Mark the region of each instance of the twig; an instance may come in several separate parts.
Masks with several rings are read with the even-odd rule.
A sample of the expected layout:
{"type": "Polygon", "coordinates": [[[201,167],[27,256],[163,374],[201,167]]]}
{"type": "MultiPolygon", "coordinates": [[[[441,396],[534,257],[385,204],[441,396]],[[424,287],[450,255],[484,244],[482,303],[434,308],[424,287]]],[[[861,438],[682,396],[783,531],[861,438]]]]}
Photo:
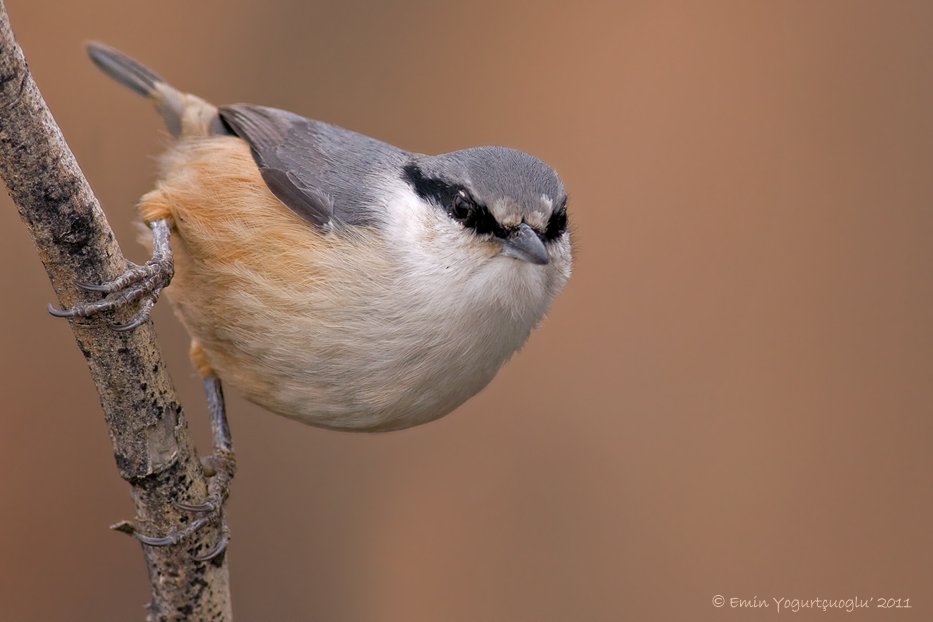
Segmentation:
{"type": "MultiPolygon", "coordinates": [[[[128,267],[107,220],[28,71],[21,49],[15,42],[5,6],[0,0],[0,173],[30,235],[63,307],[69,307],[88,294],[75,287],[74,282],[100,283],[116,277],[128,267]]],[[[192,517],[174,505],[174,501],[196,503],[207,494],[206,482],[185,422],[183,412],[169,378],[155,334],[149,321],[130,333],[115,332],[102,323],[74,321],[72,325],[78,345],[86,359],[100,397],[121,476],[130,483],[137,514],[136,526],[142,533],[163,535],[192,517]]],[[[178,546],[160,547],[143,546],[153,591],[149,620],[232,620],[225,555],[204,564],[192,558],[211,549],[219,536],[216,527],[202,530],[178,546]]],[[[109,319],[121,324],[131,316],[133,309],[109,319]]]]}

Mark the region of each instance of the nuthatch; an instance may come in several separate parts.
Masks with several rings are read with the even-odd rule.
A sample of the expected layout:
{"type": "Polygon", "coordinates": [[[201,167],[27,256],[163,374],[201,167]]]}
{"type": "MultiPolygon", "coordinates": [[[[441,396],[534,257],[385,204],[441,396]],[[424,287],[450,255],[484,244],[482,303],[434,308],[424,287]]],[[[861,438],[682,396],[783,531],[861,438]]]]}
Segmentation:
{"type": "Polygon", "coordinates": [[[112,294],[106,301],[79,305],[57,315],[86,316],[136,297],[147,299],[130,328],[146,320],[173,256],[175,274],[167,291],[176,313],[190,335],[192,360],[203,378],[219,378],[237,388],[246,398],[276,413],[314,426],[349,431],[389,431],[426,423],[447,414],[486,386],[504,364],[525,342],[571,274],[571,248],[564,188],[556,173],[540,159],[505,147],[476,147],[433,156],[412,153],[357,133],[281,110],[246,104],[216,107],[198,97],[178,91],[153,72],[113,48],[92,42],[87,48],[94,63],[115,80],[152,100],[175,139],[160,159],[160,177],[155,188],[141,199],[140,210],[154,231],[155,260],[111,284],[85,288],[112,294]]]}

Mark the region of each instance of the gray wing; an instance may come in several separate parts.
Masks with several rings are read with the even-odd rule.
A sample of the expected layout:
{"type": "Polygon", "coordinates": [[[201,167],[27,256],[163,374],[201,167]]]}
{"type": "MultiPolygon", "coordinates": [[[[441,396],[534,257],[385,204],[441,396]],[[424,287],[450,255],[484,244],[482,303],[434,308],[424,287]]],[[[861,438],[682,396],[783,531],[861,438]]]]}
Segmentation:
{"type": "Polygon", "coordinates": [[[330,224],[372,225],[377,223],[381,203],[379,199],[379,180],[388,175],[398,176],[402,165],[408,158],[407,152],[357,133],[281,110],[245,104],[237,104],[218,109],[221,119],[232,132],[250,145],[252,155],[268,188],[283,204],[316,227],[322,228],[330,224]]]}

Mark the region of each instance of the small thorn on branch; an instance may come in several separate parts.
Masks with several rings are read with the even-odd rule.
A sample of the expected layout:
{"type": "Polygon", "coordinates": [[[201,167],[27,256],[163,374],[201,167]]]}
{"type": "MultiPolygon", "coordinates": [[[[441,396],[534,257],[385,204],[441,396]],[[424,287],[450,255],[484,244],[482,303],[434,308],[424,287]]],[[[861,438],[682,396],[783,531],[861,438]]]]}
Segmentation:
{"type": "Polygon", "coordinates": [[[135,536],[136,532],[136,529],[132,522],[124,520],[110,526],[111,530],[124,533],[131,536],[135,536]]]}

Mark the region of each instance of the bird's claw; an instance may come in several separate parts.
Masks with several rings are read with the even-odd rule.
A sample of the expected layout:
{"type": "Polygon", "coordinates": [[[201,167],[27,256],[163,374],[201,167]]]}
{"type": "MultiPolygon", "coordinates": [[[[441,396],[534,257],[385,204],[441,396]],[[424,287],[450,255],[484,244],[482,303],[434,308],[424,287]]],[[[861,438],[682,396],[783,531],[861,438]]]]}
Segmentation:
{"type": "Polygon", "coordinates": [[[143,300],[139,311],[125,324],[109,324],[111,329],[122,332],[132,330],[144,323],[150,318],[151,311],[162,289],[168,285],[174,273],[174,264],[169,239],[169,227],[166,218],[149,223],[153,233],[153,258],[141,267],[130,262],[130,267],[122,274],[113,280],[97,285],[75,282],[76,287],[89,292],[103,293],[107,295],[103,300],[91,302],[80,302],[68,309],[56,309],[50,304],[48,310],[51,315],[61,318],[85,318],[122,308],[138,300],[143,300]]]}
{"type": "Polygon", "coordinates": [[[141,542],[150,546],[168,546],[180,543],[208,525],[217,524],[220,533],[217,544],[204,555],[192,555],[192,559],[199,562],[204,562],[215,558],[224,552],[229,542],[230,534],[224,518],[224,505],[228,495],[229,486],[236,469],[235,461],[232,451],[220,451],[203,460],[209,463],[214,472],[208,486],[208,495],[201,503],[188,503],[175,501],[173,505],[183,510],[203,514],[186,527],[172,531],[161,537],[144,535],[134,528],[131,533],[141,542]]]}
{"type": "Polygon", "coordinates": [[[190,504],[179,502],[174,503],[175,506],[183,510],[193,512],[212,512],[216,511],[216,504],[211,499],[199,504],[190,504]]]}
{"type": "Polygon", "coordinates": [[[206,526],[218,520],[220,521],[220,534],[217,544],[204,555],[192,555],[191,557],[194,561],[205,562],[215,558],[225,550],[229,541],[229,531],[222,516],[214,517],[205,516],[197,519],[184,529],[173,531],[165,536],[159,537],[147,536],[134,530],[132,535],[145,545],[161,547],[178,544],[206,526]]]}
{"type": "Polygon", "coordinates": [[[208,478],[207,495],[203,500],[197,503],[174,501],[174,505],[181,510],[203,515],[184,528],[174,530],[163,536],[146,536],[139,532],[134,525],[124,520],[111,528],[134,536],[143,543],[150,546],[166,546],[178,544],[206,526],[214,524],[218,525],[219,536],[216,544],[205,555],[192,555],[192,559],[198,562],[205,562],[220,556],[226,549],[231,535],[224,519],[224,508],[229,492],[229,487],[237,468],[228,423],[226,418],[224,400],[220,380],[212,375],[204,379],[205,389],[207,394],[213,441],[213,453],[200,459],[204,475],[208,478]]]}
{"type": "Polygon", "coordinates": [[[219,556],[226,550],[230,537],[229,530],[224,521],[221,524],[221,533],[218,542],[212,550],[202,556],[192,556],[192,560],[199,562],[207,562],[219,556]]]}

